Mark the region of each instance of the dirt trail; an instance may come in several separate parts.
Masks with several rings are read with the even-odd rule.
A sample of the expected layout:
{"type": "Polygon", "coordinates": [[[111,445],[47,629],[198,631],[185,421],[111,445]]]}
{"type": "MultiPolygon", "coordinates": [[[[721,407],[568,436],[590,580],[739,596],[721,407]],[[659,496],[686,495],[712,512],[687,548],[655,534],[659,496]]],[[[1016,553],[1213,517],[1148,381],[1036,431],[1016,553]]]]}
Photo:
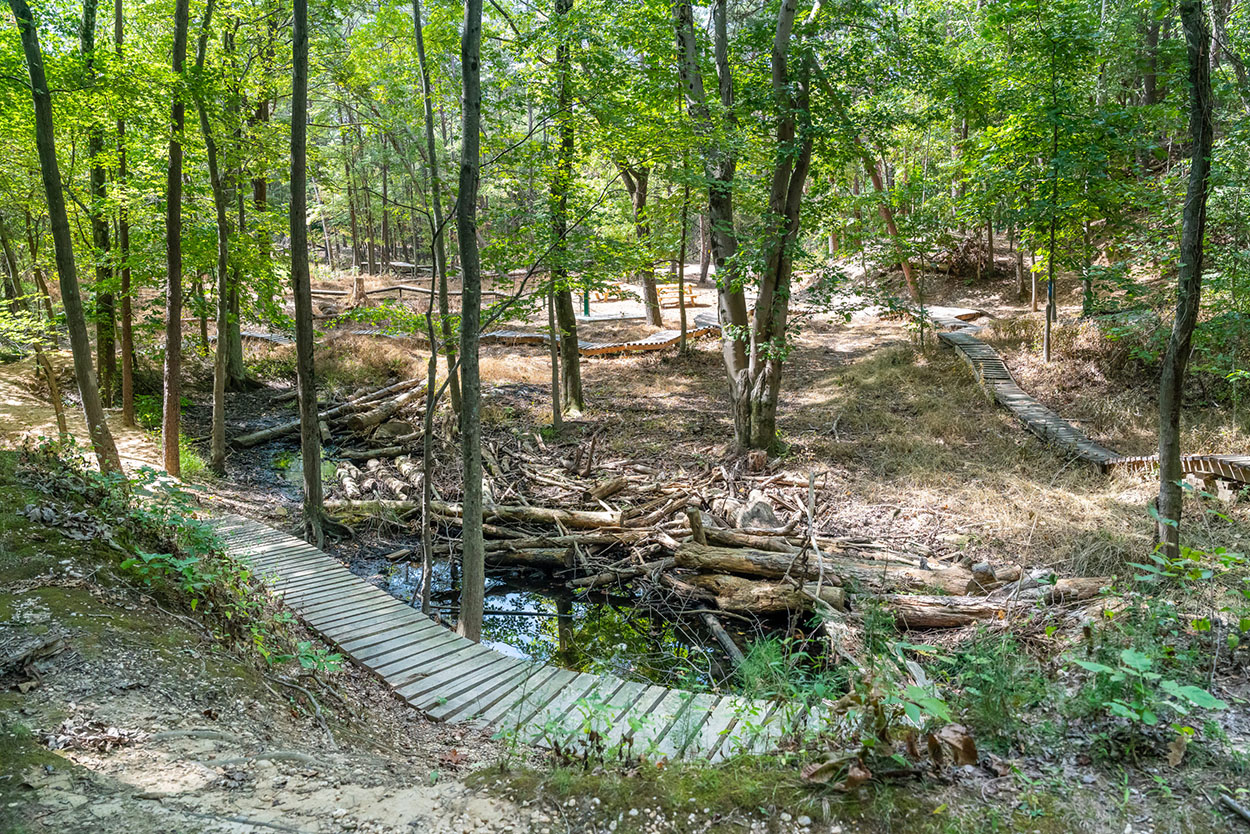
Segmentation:
{"type": "MultiPolygon", "coordinates": [[[[0,440],[16,445],[24,437],[58,437],[58,428],[54,409],[47,400],[35,395],[34,391],[45,391],[44,384],[37,373],[33,357],[19,362],[0,365],[0,440]]],[[[108,421],[124,467],[131,470],[143,466],[160,467],[161,453],[157,439],[140,427],[125,427],[122,423],[120,410],[109,411],[108,421]]],[[[65,415],[70,433],[80,445],[89,450],[90,441],[81,407],[66,404],[65,415]]],[[[69,356],[62,354],[51,354],[49,358],[57,369],[70,364],[69,356]]]]}

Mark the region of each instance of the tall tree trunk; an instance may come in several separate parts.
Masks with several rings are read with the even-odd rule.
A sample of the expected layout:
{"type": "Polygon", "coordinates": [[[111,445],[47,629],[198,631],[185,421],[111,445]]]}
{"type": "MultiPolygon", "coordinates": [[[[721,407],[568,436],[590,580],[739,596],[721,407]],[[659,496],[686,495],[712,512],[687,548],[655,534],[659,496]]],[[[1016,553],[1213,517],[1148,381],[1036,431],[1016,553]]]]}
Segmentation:
{"type": "Polygon", "coordinates": [[[72,236],[65,204],[55,146],[55,129],[50,90],[45,76],[43,58],[32,13],[25,0],[9,0],[19,31],[30,77],[35,119],[36,143],[53,239],[61,293],[72,350],[75,372],[91,441],[101,472],[121,472],[120,459],[106,419],[96,380],[72,247],[72,236]]]}
{"type": "Polygon", "coordinates": [[[314,366],[314,336],[307,240],[307,192],[306,145],[308,62],[308,33],[307,0],[294,0],[291,142],[290,235],[291,245],[291,278],[295,309],[297,382],[300,417],[300,433],[304,488],[304,523],[306,540],[320,548],[324,545],[321,468],[321,450],[314,366]]]}
{"type": "MultiPolygon", "coordinates": [[[[55,318],[54,307],[50,293],[39,258],[39,233],[30,211],[24,211],[25,219],[25,228],[28,248],[31,254],[32,264],[32,275],[42,300],[47,317],[51,321],[55,318]]],[[[55,346],[55,335],[53,334],[52,342],[55,346]]]]}
{"type": "Polygon", "coordinates": [[[655,265],[652,259],[651,230],[647,210],[650,168],[643,166],[634,169],[621,163],[618,167],[630,198],[637,242],[640,250],[646,261],[638,275],[643,291],[643,300],[648,324],[655,326],[662,326],[662,313],[659,300],[655,274],[655,265]]]}
{"type": "MultiPolygon", "coordinates": [[[[214,361],[210,455],[210,469],[218,475],[225,475],[225,398],[228,348],[226,336],[229,314],[229,238],[230,232],[228,216],[229,198],[226,185],[221,176],[217,146],[210,122],[202,91],[194,97],[200,128],[205,142],[210,184],[214,204],[216,228],[216,342],[214,361]]],[[[215,0],[207,0],[197,51],[196,64],[197,75],[202,77],[205,66],[208,40],[215,0]]]]}
{"type": "Polygon", "coordinates": [[[480,640],[483,615],[485,572],[482,520],[482,485],[480,403],[481,392],[478,351],[480,330],[481,278],[477,233],[476,210],[480,166],[479,157],[481,114],[480,55],[482,0],[465,0],[465,17],[462,38],[461,62],[463,91],[462,143],[457,210],[457,232],[462,280],[461,364],[462,404],[460,415],[463,473],[462,564],[460,607],[457,629],[461,635],[475,641],[480,640]]]}
{"type": "Polygon", "coordinates": [[[382,237],[382,266],[388,266],[390,261],[394,259],[392,255],[391,230],[389,216],[390,211],[389,204],[388,184],[389,174],[389,162],[384,153],[382,165],[382,198],[381,215],[382,237]]]}
{"type": "MultiPolygon", "coordinates": [[[[690,188],[688,174],[685,170],[686,176],[686,181],[683,187],[683,199],[680,220],[680,237],[678,250],[677,277],[680,328],[679,351],[684,354],[688,351],[687,334],[688,328],[685,289],[686,284],[685,279],[688,235],[690,188]]],[[[688,159],[684,164],[688,166],[688,159]]]]}
{"type": "MultiPolygon", "coordinates": [[[[229,315],[227,329],[228,346],[227,357],[227,385],[229,390],[235,391],[243,389],[247,383],[246,369],[244,365],[241,332],[241,305],[240,288],[242,284],[241,268],[237,259],[232,269],[232,278],[229,291],[229,315]]],[[[243,172],[240,168],[236,185],[237,230],[241,240],[246,231],[246,204],[243,172]]]]}
{"type": "MultiPolygon", "coordinates": [[[[130,229],[126,190],[128,181],[126,134],[126,122],[119,116],[117,123],[118,166],[115,186],[121,192],[119,201],[117,239],[121,302],[121,377],[122,415],[123,425],[131,427],[137,425],[134,401],[134,352],[131,271],[129,260],[129,233],[130,229]]],[[[124,63],[124,20],[122,0],[114,0],[114,42],[116,55],[120,65],[124,63]]]]}
{"type": "MultiPolygon", "coordinates": [[[[753,433],[748,421],[749,408],[743,406],[749,399],[746,375],[749,363],[747,342],[741,335],[750,325],[742,284],[733,261],[737,248],[733,209],[733,186],[737,157],[732,145],[719,146],[714,139],[708,139],[702,149],[705,176],[709,182],[708,214],[717,281],[719,321],[727,332],[722,337],[722,358],[726,371],[733,411],[736,441],[740,447],[750,448],[753,433]]],[[[679,54],[679,75],[688,110],[701,136],[712,137],[717,133],[707,101],[694,29],[693,12],[689,0],[677,0],[673,7],[679,54]]],[[[737,124],[734,108],[733,82],[729,67],[726,0],[715,0],[713,7],[714,60],[716,66],[724,132],[731,135],[737,124]]]]}
{"type": "Polygon", "coordinates": [[[1192,148],[1191,167],[1183,213],[1176,313],[1163,364],[1159,402],[1159,439],[1160,487],[1157,502],[1159,539],[1168,555],[1175,559],[1179,554],[1179,536],[1183,497],[1180,482],[1183,476],[1180,458],[1180,417],[1187,364],[1190,356],[1192,337],[1199,313],[1203,264],[1203,248],[1214,128],[1212,94],[1209,64],[1210,37],[1203,14],[1201,0],[1182,0],[1180,10],[1187,41],[1190,85],[1190,133],[1192,148]]]}
{"type": "MultiPolygon", "coordinates": [[[[570,50],[568,33],[562,32],[557,46],[558,98],[557,133],[559,138],[556,168],[551,190],[552,204],[552,233],[554,240],[551,275],[559,334],[561,358],[563,408],[570,413],[580,413],[584,407],[581,377],[579,343],[575,310],[567,271],[568,193],[573,175],[574,129],[571,113],[573,103],[570,85],[570,50]]],[[[566,18],[572,9],[573,0],[555,0],[556,18],[566,18]]]]}
{"type": "MultiPolygon", "coordinates": [[[[450,381],[449,393],[452,410],[458,414],[461,410],[460,378],[455,369],[455,346],[452,336],[449,301],[445,223],[442,204],[442,185],[435,142],[431,84],[425,53],[420,0],[413,0],[414,22],[422,89],[426,150],[430,174],[430,189],[433,220],[432,267],[438,286],[438,296],[440,329],[450,381]]],[[[417,249],[415,238],[413,256],[415,262],[417,249]]],[[[414,219],[414,235],[417,227],[414,219]]]]}
{"type": "MultiPolygon", "coordinates": [[[[182,253],[181,246],[182,216],[182,172],[183,154],[181,140],[185,118],[185,106],[182,99],[182,88],[180,83],[173,92],[166,199],[167,282],[166,287],[166,345],[164,369],[162,440],[164,468],[176,478],[180,473],[180,423],[182,327],[182,253]]],[[[183,76],[189,20],[189,0],[176,0],[172,66],[175,76],[183,76]]]]}
{"type": "MultiPolygon", "coordinates": [[[[90,162],[90,198],[89,209],[92,230],[93,260],[95,267],[97,363],[99,371],[100,397],[107,407],[113,400],[113,385],[116,372],[115,318],[114,297],[112,290],[112,271],[109,261],[109,224],[104,208],[106,193],[106,171],[104,165],[104,126],[93,119],[88,129],[88,155],[90,162]]],[[[80,43],[87,77],[95,79],[95,42],[98,0],[84,0],[80,43]]]]}
{"type": "Polygon", "coordinates": [[[702,211],[699,216],[700,250],[700,266],[699,285],[706,285],[708,281],[709,271],[711,260],[711,238],[707,213],[702,211]]]}

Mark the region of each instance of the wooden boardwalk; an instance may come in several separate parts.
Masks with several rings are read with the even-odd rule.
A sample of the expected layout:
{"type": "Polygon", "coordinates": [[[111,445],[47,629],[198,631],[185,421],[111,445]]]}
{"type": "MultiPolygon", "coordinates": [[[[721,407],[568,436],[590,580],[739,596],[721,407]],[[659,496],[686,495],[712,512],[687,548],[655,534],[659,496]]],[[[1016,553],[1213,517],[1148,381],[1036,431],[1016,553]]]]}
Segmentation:
{"type": "MultiPolygon", "coordinates": [[[[579,354],[583,356],[596,356],[617,355],[634,352],[647,352],[663,350],[677,345],[682,337],[679,329],[665,329],[636,340],[621,342],[595,342],[587,340],[579,340],[579,354]]],[[[483,333],[480,338],[481,344],[490,344],[548,346],[549,338],[546,333],[509,330],[497,330],[483,333]]],[[[702,313],[695,316],[691,325],[687,329],[687,339],[694,339],[721,332],[716,314],[702,313]]],[[[352,335],[406,339],[411,338],[424,343],[422,335],[404,336],[390,334],[379,328],[361,328],[346,332],[352,335]]],[[[620,317],[600,319],[618,321],[620,317]]]]}
{"type": "Polygon", "coordinates": [[[357,577],[331,557],[299,539],[237,514],[218,517],[215,528],[226,550],[251,566],[302,620],[357,663],[379,675],[405,701],[438,721],[462,722],[510,735],[524,743],[575,750],[599,738],[608,750],[622,745],[655,758],[698,758],[714,761],[744,752],[764,752],[815,718],[797,705],[748,700],[737,696],[697,693],[628,681],[613,675],[587,674],[510,657],[458,636],[382,590],[357,577]]]}
{"type": "MultiPolygon", "coordinates": [[[[1096,442],[1020,388],[997,351],[974,335],[982,328],[967,321],[971,316],[954,315],[959,310],[952,308],[929,308],[930,319],[949,330],[939,333],[939,339],[952,347],[969,366],[980,383],[996,400],[1010,411],[1035,435],[1106,472],[1118,468],[1134,471],[1147,472],[1158,468],[1158,455],[1142,456],[1125,456],[1096,442]]],[[[1221,480],[1250,485],[1250,455],[1211,455],[1182,455],[1182,471],[1206,481],[1221,480]]]]}

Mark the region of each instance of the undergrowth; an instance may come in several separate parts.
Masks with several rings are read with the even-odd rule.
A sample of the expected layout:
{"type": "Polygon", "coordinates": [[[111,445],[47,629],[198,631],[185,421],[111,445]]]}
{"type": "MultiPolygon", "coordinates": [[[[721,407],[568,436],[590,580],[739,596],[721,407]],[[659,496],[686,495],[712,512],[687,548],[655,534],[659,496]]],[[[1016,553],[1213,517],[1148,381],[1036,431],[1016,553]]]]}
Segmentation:
{"type": "Polygon", "coordinates": [[[215,638],[248,648],[270,666],[293,661],[308,669],[334,669],[342,658],[294,636],[292,615],[274,606],[260,580],[249,567],[223,550],[212,528],[195,506],[191,495],[181,484],[145,467],[133,479],[117,473],[104,474],[90,467],[82,450],[71,441],[64,443],[45,440],[24,446],[18,454],[16,473],[19,483],[35,491],[39,498],[22,511],[31,521],[71,531],[73,536],[104,540],[116,555],[115,569],[123,576],[141,585],[160,602],[198,616],[215,638]]]}

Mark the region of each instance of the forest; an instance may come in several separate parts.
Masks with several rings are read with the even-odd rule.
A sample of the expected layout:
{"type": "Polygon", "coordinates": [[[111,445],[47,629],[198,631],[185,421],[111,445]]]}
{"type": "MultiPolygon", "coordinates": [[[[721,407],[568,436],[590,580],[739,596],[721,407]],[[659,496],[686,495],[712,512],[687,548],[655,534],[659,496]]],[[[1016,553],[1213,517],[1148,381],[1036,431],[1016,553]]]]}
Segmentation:
{"type": "Polygon", "coordinates": [[[0,830],[18,832],[950,832],[1240,832],[1250,827],[1250,413],[1250,12],[1232,0],[485,0],[82,0],[81,5],[7,0],[0,53],[0,830]]]}

